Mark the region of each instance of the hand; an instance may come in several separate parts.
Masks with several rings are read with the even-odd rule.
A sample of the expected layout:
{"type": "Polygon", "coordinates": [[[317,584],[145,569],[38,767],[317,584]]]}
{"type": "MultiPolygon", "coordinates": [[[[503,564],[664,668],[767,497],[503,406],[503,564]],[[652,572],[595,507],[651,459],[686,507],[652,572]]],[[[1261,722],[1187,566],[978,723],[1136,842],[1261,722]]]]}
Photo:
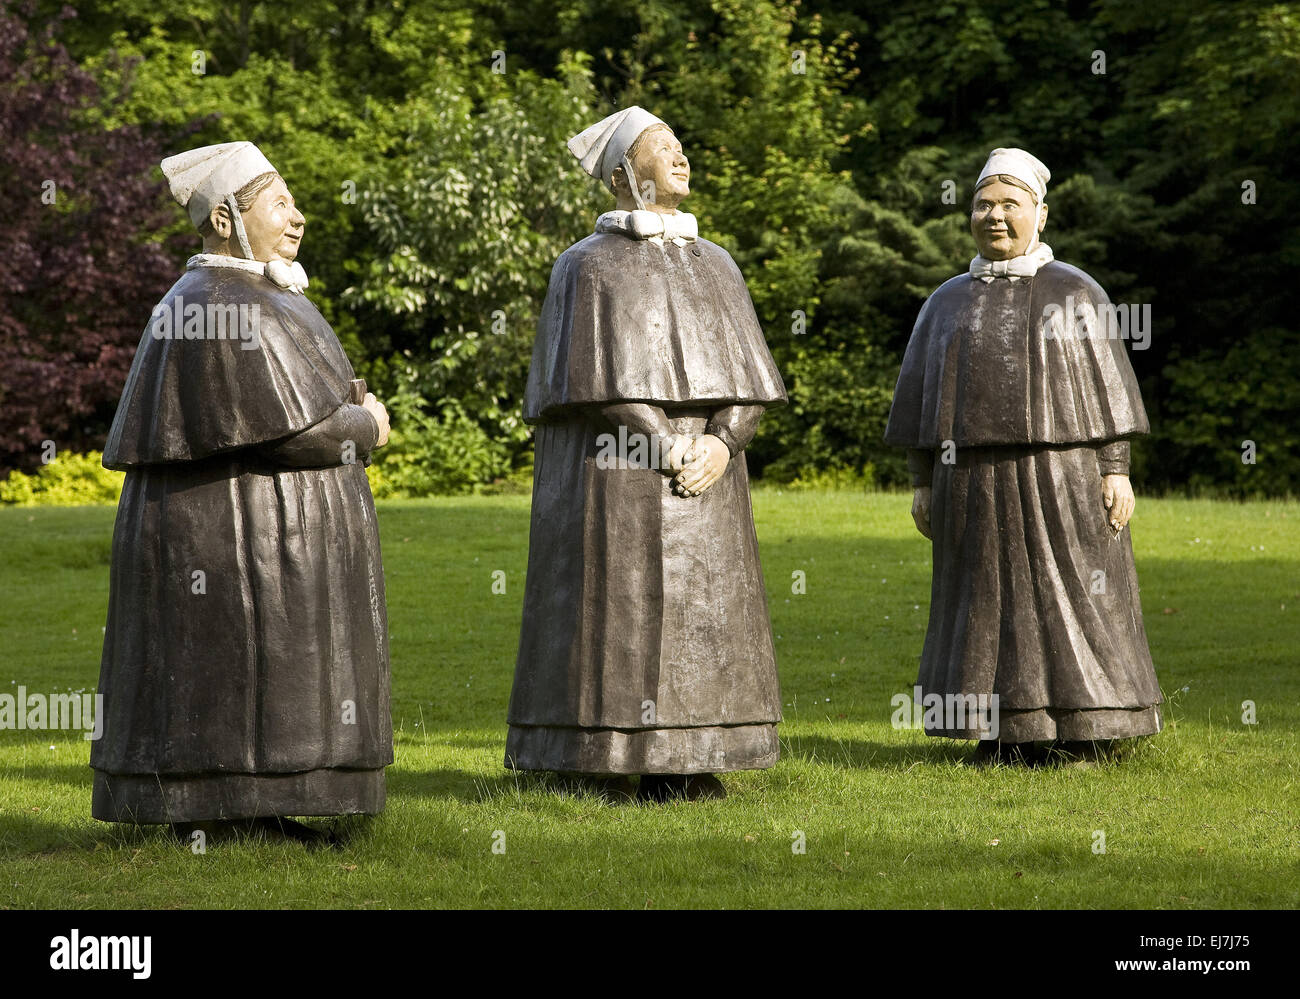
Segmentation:
{"type": "Polygon", "coordinates": [[[919,486],[914,488],[914,492],[911,513],[915,524],[919,532],[928,539],[932,537],[930,522],[931,494],[931,486],[919,486]]]}
{"type": "Polygon", "coordinates": [[[379,402],[373,393],[366,393],[362,406],[375,420],[379,428],[379,436],[375,447],[384,446],[388,441],[390,429],[389,417],[385,406],[379,402]]]}
{"type": "Polygon", "coordinates": [[[694,439],[686,434],[677,434],[672,437],[672,446],[667,452],[665,460],[667,467],[676,473],[682,471],[686,465],[686,457],[694,443],[694,439]]]}
{"type": "Polygon", "coordinates": [[[1128,523],[1134,511],[1135,499],[1128,476],[1120,473],[1102,476],[1102,492],[1103,504],[1109,512],[1109,523],[1112,530],[1118,534],[1128,523]]]}
{"type": "Polygon", "coordinates": [[[680,495],[697,496],[715,483],[725,471],[730,459],[729,449],[721,439],[713,435],[706,434],[696,438],[686,456],[687,465],[674,479],[674,489],[680,495]]]}

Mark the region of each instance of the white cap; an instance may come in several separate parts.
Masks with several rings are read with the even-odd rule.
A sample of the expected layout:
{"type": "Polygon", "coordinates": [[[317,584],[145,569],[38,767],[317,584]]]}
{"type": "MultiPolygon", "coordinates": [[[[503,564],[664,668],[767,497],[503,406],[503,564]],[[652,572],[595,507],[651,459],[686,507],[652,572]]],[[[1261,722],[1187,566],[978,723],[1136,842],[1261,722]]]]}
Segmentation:
{"type": "Polygon", "coordinates": [[[267,172],[277,172],[253,142],[236,141],[197,148],[168,157],[162,161],[161,168],[169,183],[171,192],[176,201],[187,208],[192,221],[197,228],[210,214],[212,209],[237,192],[250,181],[267,172]]]}
{"type": "Polygon", "coordinates": [[[1051,175],[1047,167],[1037,158],[1023,149],[1015,148],[996,148],[990,154],[980,174],[976,184],[977,190],[987,177],[1000,174],[1014,177],[1022,182],[1035,194],[1037,202],[1041,204],[1045,200],[1046,187],[1051,175]]]}
{"type": "Polygon", "coordinates": [[[612,189],[613,171],[642,132],[654,125],[667,125],[662,120],[637,105],[617,112],[596,123],[568,141],[568,147],[586,172],[602,181],[612,189]]]}

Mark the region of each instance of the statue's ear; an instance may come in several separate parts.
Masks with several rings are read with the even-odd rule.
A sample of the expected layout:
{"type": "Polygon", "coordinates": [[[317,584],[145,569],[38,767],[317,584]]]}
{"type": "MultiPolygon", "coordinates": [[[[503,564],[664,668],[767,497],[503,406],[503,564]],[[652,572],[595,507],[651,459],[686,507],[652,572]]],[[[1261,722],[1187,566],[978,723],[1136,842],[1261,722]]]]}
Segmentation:
{"type": "Polygon", "coordinates": [[[1049,208],[1046,202],[1044,202],[1041,207],[1041,214],[1037,231],[1041,233],[1045,227],[1048,218],[1049,208]]]}
{"type": "Polygon", "coordinates": [[[209,221],[215,234],[222,239],[229,239],[233,230],[232,220],[228,207],[224,204],[218,204],[210,211],[209,221]]]}
{"type": "Polygon", "coordinates": [[[616,198],[622,197],[625,194],[630,194],[630,189],[625,172],[622,166],[618,166],[613,169],[611,180],[611,185],[616,198]]]}

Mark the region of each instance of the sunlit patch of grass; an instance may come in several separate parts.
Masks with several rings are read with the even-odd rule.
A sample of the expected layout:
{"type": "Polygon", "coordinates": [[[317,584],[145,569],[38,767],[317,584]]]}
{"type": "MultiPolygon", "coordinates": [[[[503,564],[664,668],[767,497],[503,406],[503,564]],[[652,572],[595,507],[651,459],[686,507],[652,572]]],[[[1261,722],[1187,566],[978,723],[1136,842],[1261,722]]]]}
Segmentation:
{"type": "MultiPolygon", "coordinates": [[[[1140,499],[1133,530],[1146,624],[1167,707],[1166,731],[1088,768],[971,767],[969,746],[890,727],[891,696],[911,690],[929,606],[930,549],[911,527],[905,495],[758,489],[754,501],[783,686],[782,760],[772,770],[729,775],[725,802],[613,805],[504,768],[505,711],[513,668],[527,552],[528,498],[503,496],[380,505],[392,638],[396,762],[389,772],[388,808],[380,817],[306,821],[340,835],[341,847],[320,849],[257,838],[214,844],[201,854],[163,828],[106,825],[90,819],[89,744],[76,732],[0,732],[0,905],[11,907],[417,907],[430,906],[1092,908],[1294,907],[1300,900],[1294,876],[1300,848],[1296,758],[1300,702],[1300,505],[1140,499]],[[492,593],[493,571],[506,572],[506,594],[492,593]],[[791,588],[795,571],[804,573],[806,593],[791,588]],[[1258,723],[1242,723],[1248,700],[1258,723]]],[[[0,587],[5,595],[0,638],[0,692],[95,689],[107,596],[106,548],[112,509],[0,509],[0,587]]]]}

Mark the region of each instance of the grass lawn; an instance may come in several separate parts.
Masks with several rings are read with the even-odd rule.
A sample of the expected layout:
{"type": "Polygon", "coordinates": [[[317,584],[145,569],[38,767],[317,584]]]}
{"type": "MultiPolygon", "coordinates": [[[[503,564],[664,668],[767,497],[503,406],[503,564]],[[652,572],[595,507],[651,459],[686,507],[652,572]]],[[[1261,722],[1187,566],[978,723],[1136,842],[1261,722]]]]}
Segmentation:
{"type": "MultiPolygon", "coordinates": [[[[388,807],[379,818],[346,820],[349,842],[336,851],[257,841],[220,844],[197,856],[156,827],[128,829],[90,819],[89,745],[78,732],[0,731],[0,907],[682,907],[1154,908],[1293,907],[1300,903],[1300,670],[1300,504],[1139,499],[1133,532],[1147,628],[1167,707],[1167,728],[1123,761],[1088,769],[975,769],[964,764],[971,746],[892,729],[890,698],[913,685],[929,602],[930,548],[912,528],[904,495],[757,490],[754,501],[786,705],[781,762],[771,770],[729,776],[727,801],[647,807],[565,797],[503,769],[505,716],[518,632],[527,548],[527,497],[465,498],[382,504],[380,510],[391,626],[396,763],[389,771],[388,807]],[[1257,725],[1242,724],[1242,701],[1254,701],[1257,725]],[[794,571],[806,572],[807,594],[791,593],[794,571]],[[493,571],[506,572],[507,593],[493,594],[493,571]]],[[[0,509],[0,692],[95,690],[105,615],[113,508],[0,509]]]]}

